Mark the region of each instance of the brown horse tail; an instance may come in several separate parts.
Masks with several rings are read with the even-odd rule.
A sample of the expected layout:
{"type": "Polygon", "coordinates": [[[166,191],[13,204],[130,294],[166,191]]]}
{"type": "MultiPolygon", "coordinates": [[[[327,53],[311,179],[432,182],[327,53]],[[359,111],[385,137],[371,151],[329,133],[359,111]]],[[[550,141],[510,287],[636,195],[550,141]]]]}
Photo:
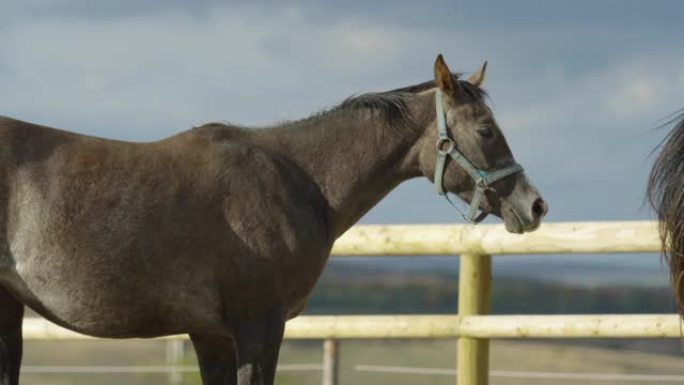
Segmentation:
{"type": "Polygon", "coordinates": [[[670,267],[670,274],[674,296],[680,315],[684,316],[684,112],[671,122],[679,121],[673,129],[666,137],[661,144],[661,151],[654,164],[650,174],[648,186],[648,200],[655,211],[659,221],[659,231],[662,244],[662,253],[663,257],[670,267]]]}

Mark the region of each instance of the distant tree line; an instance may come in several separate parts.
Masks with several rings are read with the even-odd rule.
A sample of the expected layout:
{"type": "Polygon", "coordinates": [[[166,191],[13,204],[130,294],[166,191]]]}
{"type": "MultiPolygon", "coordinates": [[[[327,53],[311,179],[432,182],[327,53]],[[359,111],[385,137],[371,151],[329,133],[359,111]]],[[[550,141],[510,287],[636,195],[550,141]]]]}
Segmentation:
{"type": "MultiPolygon", "coordinates": [[[[452,277],[439,276],[395,277],[355,277],[347,275],[321,280],[311,296],[306,314],[455,314],[457,307],[457,280],[452,277]]],[[[492,289],[492,314],[586,314],[611,313],[615,314],[638,313],[671,313],[675,311],[672,298],[667,287],[646,287],[632,286],[610,287],[581,287],[523,279],[495,279],[492,289]]]]}

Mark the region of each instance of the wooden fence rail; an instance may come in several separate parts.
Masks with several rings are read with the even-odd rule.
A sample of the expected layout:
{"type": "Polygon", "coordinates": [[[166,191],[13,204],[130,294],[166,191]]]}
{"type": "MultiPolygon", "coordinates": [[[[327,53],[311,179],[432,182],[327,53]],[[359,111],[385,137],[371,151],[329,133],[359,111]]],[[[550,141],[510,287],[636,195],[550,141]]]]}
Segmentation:
{"type": "MultiPolygon", "coordinates": [[[[325,340],[326,353],[323,378],[326,385],[334,385],[337,381],[337,340],[349,338],[459,338],[458,346],[457,383],[461,385],[484,385],[488,384],[489,338],[596,338],[600,337],[621,338],[677,338],[682,336],[680,318],[676,315],[531,315],[498,316],[486,315],[489,311],[492,255],[535,254],[624,253],[657,253],[660,248],[656,222],[646,221],[624,222],[589,222],[544,224],[537,232],[523,235],[510,234],[500,225],[425,225],[357,226],[351,229],[338,240],[333,249],[334,256],[383,256],[460,255],[459,315],[363,316],[302,316],[287,323],[286,338],[325,340]]],[[[28,339],[77,339],[90,338],[64,329],[40,319],[26,319],[24,323],[24,336],[28,339]]],[[[166,337],[173,342],[183,336],[166,337]]]]}
{"type": "Polygon", "coordinates": [[[333,256],[389,256],[446,255],[471,254],[482,255],[615,253],[631,253],[658,252],[660,248],[656,221],[624,221],[622,222],[569,222],[544,224],[538,231],[521,235],[508,233],[502,225],[361,225],[353,227],[338,240],[333,249],[333,256]]]}
{"type": "MultiPolygon", "coordinates": [[[[679,316],[667,314],[646,314],[641,315],[486,315],[468,316],[446,315],[338,316],[302,316],[288,322],[285,333],[286,339],[313,339],[317,340],[334,339],[402,339],[421,338],[426,339],[467,337],[472,338],[632,338],[640,337],[655,338],[682,338],[679,316]]],[[[38,318],[27,318],[24,322],[24,338],[36,340],[72,340],[97,339],[70,331],[38,318]]],[[[169,340],[187,339],[185,335],[163,337],[169,340]]]]}

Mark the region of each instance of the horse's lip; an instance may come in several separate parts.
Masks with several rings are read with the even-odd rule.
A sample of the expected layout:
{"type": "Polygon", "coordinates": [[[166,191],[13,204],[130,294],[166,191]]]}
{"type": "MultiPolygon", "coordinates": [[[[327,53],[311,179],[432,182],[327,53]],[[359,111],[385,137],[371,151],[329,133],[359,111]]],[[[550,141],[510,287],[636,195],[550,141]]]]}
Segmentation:
{"type": "Polygon", "coordinates": [[[525,230],[528,232],[532,232],[537,230],[541,225],[541,220],[536,222],[531,223],[525,230]]]}
{"type": "Polygon", "coordinates": [[[510,227],[507,223],[506,227],[508,231],[514,233],[521,234],[525,232],[524,225],[520,218],[515,211],[511,208],[510,208],[506,210],[511,214],[513,221],[515,221],[514,228],[510,228],[510,227]]]}
{"type": "Polygon", "coordinates": [[[536,222],[536,224],[533,220],[532,222],[527,222],[522,219],[515,209],[511,208],[509,210],[517,221],[522,231],[520,233],[528,232],[532,232],[536,230],[540,227],[541,223],[541,221],[536,222]]]}

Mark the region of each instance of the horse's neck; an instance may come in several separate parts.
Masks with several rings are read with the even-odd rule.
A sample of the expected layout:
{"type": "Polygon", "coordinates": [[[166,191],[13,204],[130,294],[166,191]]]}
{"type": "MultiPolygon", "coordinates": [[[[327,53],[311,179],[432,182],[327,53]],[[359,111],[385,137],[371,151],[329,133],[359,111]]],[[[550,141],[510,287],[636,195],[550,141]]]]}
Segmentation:
{"type": "Polygon", "coordinates": [[[329,229],[334,237],[341,235],[395,187],[403,181],[419,175],[417,154],[414,145],[420,133],[416,132],[400,135],[379,118],[368,111],[358,111],[334,112],[319,118],[293,123],[286,127],[265,130],[256,136],[262,144],[290,159],[311,176],[327,200],[329,208],[329,229]]]}

